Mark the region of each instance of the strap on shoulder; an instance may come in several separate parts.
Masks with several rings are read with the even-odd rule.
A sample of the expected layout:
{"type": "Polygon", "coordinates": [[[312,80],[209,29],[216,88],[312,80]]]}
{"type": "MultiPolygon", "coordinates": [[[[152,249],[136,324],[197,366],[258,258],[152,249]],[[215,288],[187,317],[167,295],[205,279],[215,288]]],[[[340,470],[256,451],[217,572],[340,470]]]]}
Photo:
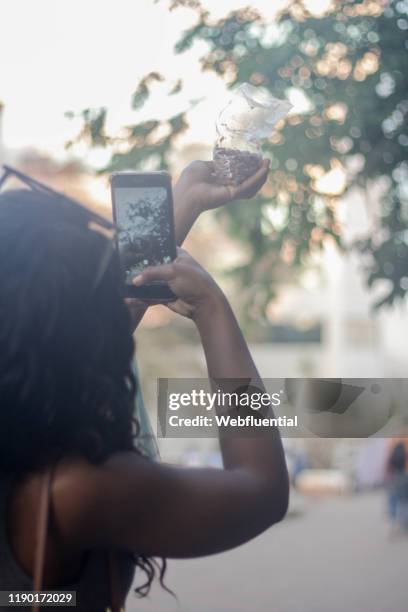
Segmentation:
{"type": "MultiPolygon", "coordinates": [[[[47,536],[49,522],[51,499],[51,489],[54,470],[54,466],[50,466],[41,476],[40,497],[39,511],[36,529],[35,550],[33,586],[34,591],[41,591],[43,586],[47,536]]],[[[108,552],[108,570],[111,603],[110,612],[122,612],[124,609],[122,599],[118,561],[117,556],[114,552],[108,552]]],[[[39,612],[39,605],[32,606],[32,612],[39,612]]]]}
{"type": "MultiPolygon", "coordinates": [[[[50,501],[53,470],[53,465],[42,474],[41,481],[40,498],[38,518],[36,531],[35,552],[34,566],[33,587],[34,591],[40,591],[42,587],[44,574],[45,558],[47,535],[49,520],[50,501]]],[[[39,605],[32,606],[32,612],[39,612],[39,605]]]]}

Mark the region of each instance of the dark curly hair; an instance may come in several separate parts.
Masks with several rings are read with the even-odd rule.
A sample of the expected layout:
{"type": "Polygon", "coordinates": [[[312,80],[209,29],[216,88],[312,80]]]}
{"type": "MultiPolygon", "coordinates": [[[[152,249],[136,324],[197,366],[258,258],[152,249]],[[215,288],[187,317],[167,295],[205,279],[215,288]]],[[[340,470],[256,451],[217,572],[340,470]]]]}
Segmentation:
{"type": "MultiPolygon", "coordinates": [[[[82,215],[61,199],[35,191],[13,189],[0,195],[0,470],[20,474],[41,469],[68,454],[80,454],[93,463],[100,463],[116,451],[137,451],[134,442],[138,429],[133,413],[136,382],[131,366],[134,349],[129,313],[121,296],[121,281],[115,253],[96,288],[94,281],[107,245],[107,237],[89,228],[82,215]]],[[[140,595],[146,595],[158,569],[161,583],[165,569],[165,561],[135,556],[135,563],[146,573],[146,582],[136,590],[140,595]]]]}

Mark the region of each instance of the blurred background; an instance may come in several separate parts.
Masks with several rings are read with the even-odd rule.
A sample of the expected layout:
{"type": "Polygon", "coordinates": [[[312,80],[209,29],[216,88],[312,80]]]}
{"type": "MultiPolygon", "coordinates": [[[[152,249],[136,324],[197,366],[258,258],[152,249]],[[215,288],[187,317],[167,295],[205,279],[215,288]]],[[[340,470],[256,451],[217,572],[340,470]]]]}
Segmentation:
{"type": "MultiPolygon", "coordinates": [[[[267,185],[257,198],[202,215],[185,245],[215,275],[232,302],[263,377],[405,377],[408,359],[408,200],[407,60],[408,2],[377,0],[351,1],[319,0],[285,1],[194,0],[40,1],[3,0],[0,9],[0,159],[110,215],[109,172],[120,169],[168,169],[175,178],[192,159],[212,159],[216,118],[231,96],[230,89],[246,81],[291,101],[293,108],[263,147],[272,167],[267,185]]],[[[394,535],[386,515],[387,461],[396,440],[327,439],[285,440],[293,490],[288,520],[239,550],[208,559],[170,563],[168,582],[180,599],[179,603],[156,588],[150,602],[129,601],[130,610],[269,610],[284,611],[353,610],[360,612],[408,610],[405,577],[408,555],[408,538],[394,535]]],[[[143,391],[154,424],[157,377],[204,377],[204,363],[197,335],[191,325],[160,306],[150,309],[135,337],[143,391]]],[[[213,440],[160,440],[162,459],[196,465],[220,463],[213,440]]]]}

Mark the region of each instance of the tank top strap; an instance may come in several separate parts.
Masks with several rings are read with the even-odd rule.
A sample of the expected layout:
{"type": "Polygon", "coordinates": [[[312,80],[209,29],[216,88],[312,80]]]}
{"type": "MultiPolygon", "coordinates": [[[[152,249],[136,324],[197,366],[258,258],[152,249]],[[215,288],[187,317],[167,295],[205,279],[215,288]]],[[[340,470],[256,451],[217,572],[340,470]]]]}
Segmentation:
{"type": "MultiPolygon", "coordinates": [[[[37,523],[36,527],[35,548],[33,583],[33,590],[38,591],[42,590],[43,586],[44,572],[48,529],[50,520],[51,496],[51,492],[53,477],[55,470],[55,465],[51,465],[42,473],[41,478],[39,508],[37,523]]],[[[110,592],[111,605],[109,609],[112,612],[120,612],[125,609],[121,593],[119,571],[117,554],[112,551],[108,553],[107,564],[110,592]]],[[[32,612],[39,612],[39,605],[32,606],[32,612]]]]}
{"type": "MultiPolygon", "coordinates": [[[[39,509],[36,528],[35,545],[34,570],[33,579],[33,590],[40,591],[43,587],[46,546],[49,521],[51,500],[51,492],[52,480],[55,466],[52,465],[45,470],[41,476],[40,496],[39,505],[39,509]]],[[[32,612],[39,612],[39,606],[37,605],[32,607],[32,612]]]]}

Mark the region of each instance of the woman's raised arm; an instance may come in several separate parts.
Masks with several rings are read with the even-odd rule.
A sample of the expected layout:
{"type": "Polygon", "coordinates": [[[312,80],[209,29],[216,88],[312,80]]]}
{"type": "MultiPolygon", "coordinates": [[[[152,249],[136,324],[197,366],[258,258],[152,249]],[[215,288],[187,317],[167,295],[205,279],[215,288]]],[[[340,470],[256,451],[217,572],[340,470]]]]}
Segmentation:
{"type": "MultiPolygon", "coordinates": [[[[86,547],[115,547],[148,555],[170,557],[192,557],[219,552],[239,545],[259,534],[285,515],[288,501],[288,478],[279,432],[273,427],[258,436],[227,436],[220,439],[224,469],[178,467],[156,463],[132,453],[116,454],[99,467],[83,463],[66,468],[59,481],[59,491],[55,498],[55,508],[62,538],[86,547]]],[[[254,379],[259,388],[259,376],[235,318],[223,293],[207,273],[185,253],[181,253],[173,264],[146,270],[137,281],[166,280],[179,299],[171,305],[172,309],[193,319],[199,331],[205,351],[209,375],[222,385],[222,379],[254,379]]]]}

